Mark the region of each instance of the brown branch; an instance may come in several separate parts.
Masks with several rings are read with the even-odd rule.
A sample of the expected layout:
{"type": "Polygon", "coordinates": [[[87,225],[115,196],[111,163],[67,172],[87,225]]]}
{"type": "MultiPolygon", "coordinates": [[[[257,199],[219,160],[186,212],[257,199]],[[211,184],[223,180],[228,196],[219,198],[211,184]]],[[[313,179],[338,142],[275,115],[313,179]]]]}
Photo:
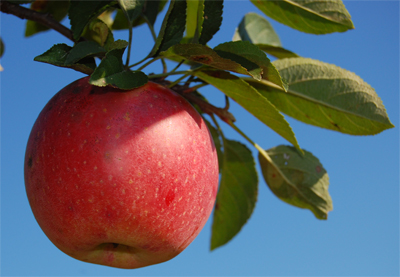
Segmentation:
{"type": "Polygon", "coordinates": [[[1,12],[14,15],[22,19],[26,19],[31,20],[37,22],[58,32],[72,41],[75,42],[72,31],[58,22],[50,15],[45,13],[41,13],[21,6],[16,4],[13,4],[3,0],[1,0],[0,5],[0,10],[1,12]]]}
{"type": "MultiPolygon", "coordinates": [[[[177,84],[171,88],[171,89],[185,98],[190,102],[197,105],[203,112],[210,115],[215,114],[225,122],[235,122],[236,120],[234,116],[226,108],[220,108],[216,107],[197,96],[194,91],[188,93],[187,90],[188,90],[187,86],[177,84]]],[[[171,82],[160,78],[151,79],[151,81],[155,82],[167,87],[171,82]]]]}

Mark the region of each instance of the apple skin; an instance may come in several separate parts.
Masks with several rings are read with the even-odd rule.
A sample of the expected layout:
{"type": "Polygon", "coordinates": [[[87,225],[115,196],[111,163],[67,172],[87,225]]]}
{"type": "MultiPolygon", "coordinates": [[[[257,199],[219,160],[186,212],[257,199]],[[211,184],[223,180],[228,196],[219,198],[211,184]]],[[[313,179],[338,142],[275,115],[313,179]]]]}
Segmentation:
{"type": "Polygon", "coordinates": [[[26,192],[35,218],[46,235],[61,251],[81,261],[121,268],[138,268],[170,260],[186,248],[200,232],[212,211],[218,188],[219,175],[217,153],[211,136],[203,119],[185,99],[174,92],[160,85],[150,82],[141,87],[128,91],[107,87],[102,88],[90,85],[86,76],[70,84],[56,94],[42,110],[33,127],[27,145],[24,168],[26,192]]]}

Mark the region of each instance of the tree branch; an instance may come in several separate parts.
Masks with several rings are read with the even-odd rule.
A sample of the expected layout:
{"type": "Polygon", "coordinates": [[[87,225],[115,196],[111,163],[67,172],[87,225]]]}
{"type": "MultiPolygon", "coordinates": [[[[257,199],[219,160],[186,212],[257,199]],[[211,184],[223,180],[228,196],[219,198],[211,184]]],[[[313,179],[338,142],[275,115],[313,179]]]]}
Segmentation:
{"type": "Polygon", "coordinates": [[[52,16],[48,14],[42,13],[26,8],[19,5],[10,3],[6,1],[1,0],[0,5],[0,10],[1,12],[14,15],[22,19],[26,19],[31,20],[37,22],[58,32],[72,41],[75,42],[72,31],[55,20],[52,16]]]}

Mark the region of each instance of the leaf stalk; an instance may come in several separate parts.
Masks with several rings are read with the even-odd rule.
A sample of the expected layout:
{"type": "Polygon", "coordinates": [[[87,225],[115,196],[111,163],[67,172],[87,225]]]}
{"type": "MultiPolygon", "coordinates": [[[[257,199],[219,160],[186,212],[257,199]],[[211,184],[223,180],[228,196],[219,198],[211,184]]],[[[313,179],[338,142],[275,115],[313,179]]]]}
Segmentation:
{"type": "Polygon", "coordinates": [[[228,124],[229,125],[243,137],[257,149],[263,156],[277,171],[288,184],[292,184],[292,183],[280,169],[276,164],[265,150],[260,146],[256,143],[254,142],[245,134],[232,122],[227,122],[228,124]]]}
{"type": "MultiPolygon", "coordinates": [[[[150,60],[146,63],[137,69],[138,70],[142,70],[149,65],[161,58],[162,57],[156,57],[150,60]]],[[[147,57],[143,60],[142,60],[143,62],[146,58],[147,60],[147,57]]],[[[139,63],[141,63],[140,61],[139,63]]]]}
{"type": "Polygon", "coordinates": [[[189,73],[189,72],[185,74],[174,81],[167,86],[169,88],[171,88],[178,84],[184,79],[188,77],[191,73],[189,73]]]}
{"type": "Polygon", "coordinates": [[[167,77],[171,75],[178,75],[185,74],[189,71],[185,70],[184,71],[180,71],[170,72],[158,74],[152,74],[147,77],[150,79],[155,79],[167,77]]]}

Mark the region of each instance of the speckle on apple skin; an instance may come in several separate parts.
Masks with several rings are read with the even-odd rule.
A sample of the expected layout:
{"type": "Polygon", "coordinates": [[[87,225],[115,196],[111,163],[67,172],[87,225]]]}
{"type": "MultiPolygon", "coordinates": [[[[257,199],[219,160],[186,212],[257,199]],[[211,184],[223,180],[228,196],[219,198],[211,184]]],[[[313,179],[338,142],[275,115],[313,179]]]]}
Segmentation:
{"type": "Polygon", "coordinates": [[[62,251],[79,260],[122,268],[135,268],[166,261],[176,256],[192,242],[207,221],[214,204],[218,187],[218,163],[216,150],[209,132],[202,118],[189,103],[180,96],[161,86],[150,82],[144,86],[134,90],[121,92],[117,89],[95,87],[88,84],[88,78],[83,78],[67,86],[53,97],[40,114],[32,130],[27,146],[25,162],[25,179],[27,195],[33,212],[40,226],[52,242],[62,251]]]}

